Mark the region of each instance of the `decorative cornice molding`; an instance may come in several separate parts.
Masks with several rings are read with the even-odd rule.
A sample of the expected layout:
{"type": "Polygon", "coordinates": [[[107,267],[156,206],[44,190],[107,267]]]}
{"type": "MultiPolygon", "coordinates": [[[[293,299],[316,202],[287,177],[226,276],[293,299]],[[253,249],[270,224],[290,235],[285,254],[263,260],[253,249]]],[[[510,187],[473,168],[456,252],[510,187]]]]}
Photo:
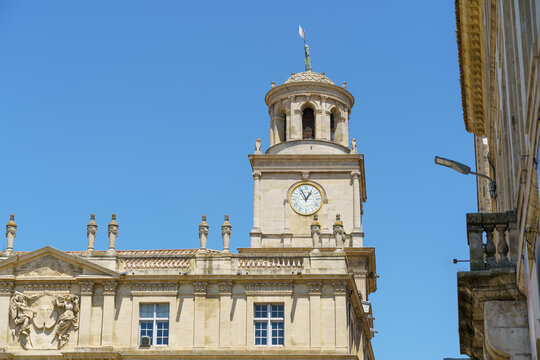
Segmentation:
{"type": "Polygon", "coordinates": [[[485,66],[484,61],[485,57],[484,42],[484,30],[482,1],[478,0],[456,0],[456,7],[457,39],[458,45],[463,112],[466,130],[477,135],[484,135],[486,131],[486,102],[484,89],[486,80],[484,70],[485,66]]]}
{"type": "Polygon", "coordinates": [[[23,285],[25,292],[41,292],[45,291],[58,292],[69,292],[71,284],[66,282],[67,283],[31,283],[25,284],[23,285]]]}
{"type": "Polygon", "coordinates": [[[287,283],[277,283],[269,282],[267,283],[250,283],[245,285],[245,290],[246,294],[255,294],[260,295],[264,294],[275,295],[277,294],[282,295],[291,295],[293,291],[293,282],[287,283]]]}
{"type": "Polygon", "coordinates": [[[134,295],[176,295],[178,292],[178,283],[167,283],[131,283],[131,294],[134,295]]]}

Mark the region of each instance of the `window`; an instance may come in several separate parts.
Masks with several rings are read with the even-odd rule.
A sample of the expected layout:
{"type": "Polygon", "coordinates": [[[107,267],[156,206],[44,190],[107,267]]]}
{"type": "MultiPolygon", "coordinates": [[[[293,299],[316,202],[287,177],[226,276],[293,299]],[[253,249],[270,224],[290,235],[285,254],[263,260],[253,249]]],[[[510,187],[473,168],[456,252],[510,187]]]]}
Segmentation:
{"type": "Polygon", "coordinates": [[[302,121],[302,127],[303,133],[302,138],[305,139],[314,139],[315,137],[315,133],[314,129],[315,125],[314,110],[310,108],[307,108],[303,110],[302,121]]]}
{"type": "Polygon", "coordinates": [[[335,136],[335,125],[334,114],[330,114],[330,130],[331,134],[330,139],[333,143],[334,142],[335,136]]]}
{"type": "Polygon", "coordinates": [[[280,304],[254,304],[254,321],[255,341],[255,345],[267,345],[284,346],[284,305],[280,304]]]}
{"type": "Polygon", "coordinates": [[[149,336],[151,345],[168,345],[169,333],[169,304],[140,304],[140,314],[139,318],[140,322],[140,339],[144,336],[149,336]]]}

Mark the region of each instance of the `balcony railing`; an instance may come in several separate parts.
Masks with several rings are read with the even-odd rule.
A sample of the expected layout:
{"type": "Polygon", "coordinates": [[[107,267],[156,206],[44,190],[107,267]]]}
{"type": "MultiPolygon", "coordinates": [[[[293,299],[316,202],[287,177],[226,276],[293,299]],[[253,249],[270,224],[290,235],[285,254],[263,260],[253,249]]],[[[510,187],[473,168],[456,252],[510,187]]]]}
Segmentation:
{"type": "Polygon", "coordinates": [[[516,251],[517,247],[517,228],[515,214],[513,211],[498,213],[471,213],[467,214],[467,227],[468,241],[470,252],[470,271],[483,270],[500,267],[508,267],[515,266],[517,257],[516,251]]]}

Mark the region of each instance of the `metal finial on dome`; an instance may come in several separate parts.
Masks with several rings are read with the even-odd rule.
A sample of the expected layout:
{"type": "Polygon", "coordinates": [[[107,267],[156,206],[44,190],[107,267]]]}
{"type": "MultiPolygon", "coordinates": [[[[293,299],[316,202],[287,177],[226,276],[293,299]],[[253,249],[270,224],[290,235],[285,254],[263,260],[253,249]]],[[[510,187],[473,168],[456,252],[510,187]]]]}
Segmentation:
{"type": "Polygon", "coordinates": [[[309,47],[306,42],[305,30],[300,26],[299,27],[299,33],[302,38],[304,42],[305,60],[304,59],[305,65],[305,71],[309,71],[310,73],[312,70],[311,65],[311,61],[309,51],[309,47]]]}

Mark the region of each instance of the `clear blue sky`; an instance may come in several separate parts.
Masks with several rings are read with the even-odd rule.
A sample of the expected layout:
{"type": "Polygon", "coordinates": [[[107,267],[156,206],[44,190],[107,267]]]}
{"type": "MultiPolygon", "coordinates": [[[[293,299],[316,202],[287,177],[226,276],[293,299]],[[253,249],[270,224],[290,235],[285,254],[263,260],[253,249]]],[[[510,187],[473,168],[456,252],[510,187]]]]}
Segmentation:
{"type": "Polygon", "coordinates": [[[351,115],[350,134],[357,139],[359,151],[365,155],[368,200],[364,208],[365,246],[376,246],[379,290],[372,296],[377,334],[373,342],[377,360],[412,359],[438,359],[459,355],[456,272],[469,267],[452,265],[452,258],[468,259],[465,213],[476,211],[475,179],[434,165],[434,154],[474,165],[473,138],[463,127],[455,30],[454,1],[274,1],[270,2],[190,1],[0,1],[0,109],[2,172],[0,179],[0,220],[6,223],[13,212],[19,227],[14,249],[33,250],[48,245],[64,250],[85,250],[86,228],[90,213],[96,213],[98,228],[97,249],[106,249],[106,226],[113,212],[118,214],[120,249],[159,248],[198,248],[197,228],[201,214],[207,214],[210,231],[209,247],[222,248],[218,229],[226,212],[233,226],[232,247],[248,247],[252,215],[252,176],[247,154],[252,152],[254,139],[262,138],[264,150],[269,144],[269,120],[264,98],[272,80],[281,85],[292,72],[303,71],[303,46],[297,32],[299,23],[307,30],[314,71],[324,72],[338,85],[344,80],[357,101],[351,115]]]}

